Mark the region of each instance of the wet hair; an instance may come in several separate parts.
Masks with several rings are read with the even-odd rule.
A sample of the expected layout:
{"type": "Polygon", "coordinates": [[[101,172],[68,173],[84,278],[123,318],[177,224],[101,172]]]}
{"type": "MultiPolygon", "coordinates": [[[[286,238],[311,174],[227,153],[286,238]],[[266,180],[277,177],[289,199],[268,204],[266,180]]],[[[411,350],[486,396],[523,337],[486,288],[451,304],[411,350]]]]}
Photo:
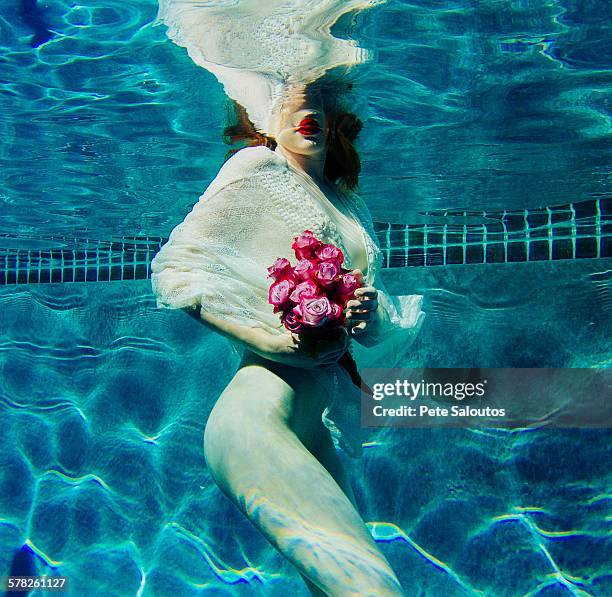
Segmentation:
{"type": "MultiPolygon", "coordinates": [[[[335,183],[347,189],[353,189],[357,187],[359,174],[361,170],[361,163],[359,155],[354,145],[356,139],[363,126],[363,122],[354,114],[337,107],[326,114],[329,127],[326,158],[324,166],[324,174],[328,181],[335,183]]],[[[274,151],[277,145],[274,138],[258,131],[250,120],[244,107],[232,99],[228,116],[230,124],[225,127],[223,136],[226,143],[232,145],[238,142],[242,142],[244,146],[229,150],[226,155],[226,159],[246,147],[258,146],[263,145],[274,151]]]]}

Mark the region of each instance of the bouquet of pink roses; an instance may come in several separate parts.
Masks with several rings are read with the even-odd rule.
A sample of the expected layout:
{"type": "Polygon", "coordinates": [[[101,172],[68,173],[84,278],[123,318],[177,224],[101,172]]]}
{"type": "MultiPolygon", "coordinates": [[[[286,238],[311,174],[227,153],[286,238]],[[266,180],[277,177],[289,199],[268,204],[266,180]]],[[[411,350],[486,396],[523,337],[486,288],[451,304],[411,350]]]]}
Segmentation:
{"type": "Polygon", "coordinates": [[[279,258],[268,268],[269,276],[274,279],[269,290],[269,301],[274,307],[274,313],[281,313],[281,321],[288,330],[295,333],[314,333],[319,337],[324,336],[324,331],[344,325],[344,309],[348,300],[352,298],[355,290],[362,285],[361,277],[342,267],[344,256],[341,250],[334,245],[320,242],[310,230],[306,230],[295,238],[292,247],[298,261],[294,267],[287,258],[279,258]]]}
{"type": "MultiPolygon", "coordinates": [[[[280,314],[282,324],[290,331],[313,340],[324,340],[331,337],[336,329],[344,325],[345,317],[344,312],[347,302],[354,297],[354,291],[363,285],[362,277],[343,267],[344,255],[337,246],[319,241],[310,230],[306,230],[295,238],[292,247],[298,263],[293,267],[287,258],[278,258],[268,269],[268,277],[274,280],[269,289],[269,301],[274,307],[274,312],[280,314]]],[[[365,389],[371,393],[371,389],[364,385],[355,362],[348,351],[338,361],[348,372],[354,384],[365,389]]],[[[311,352],[312,356],[316,356],[317,352],[316,346],[311,352]]]]}

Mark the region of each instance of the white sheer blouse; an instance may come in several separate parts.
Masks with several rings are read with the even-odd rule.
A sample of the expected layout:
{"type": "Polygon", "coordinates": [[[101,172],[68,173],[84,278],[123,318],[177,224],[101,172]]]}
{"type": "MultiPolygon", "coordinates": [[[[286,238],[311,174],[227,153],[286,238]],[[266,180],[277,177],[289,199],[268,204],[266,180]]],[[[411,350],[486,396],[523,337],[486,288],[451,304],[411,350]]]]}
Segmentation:
{"type": "MultiPolygon", "coordinates": [[[[365,264],[364,282],[377,288],[383,322],[374,338],[376,344],[368,349],[352,340],[350,350],[359,367],[399,367],[424,319],[421,295],[391,296],[386,292],[380,276],[381,255],[368,210],[359,196],[353,193],[339,193],[332,203],[309,176],[291,166],[283,156],[263,146],[242,149],[228,160],[188,215],[171,233],[168,240],[151,262],[152,286],[159,307],[174,309],[199,306],[218,317],[242,325],[262,328],[273,334],[286,333],[268,300],[269,279],[267,269],[277,257],[286,257],[294,262],[291,246],[294,237],[309,228],[321,240],[340,246],[345,256],[345,266],[352,269],[365,264]]],[[[326,375],[333,401],[321,416],[336,444],[352,456],[359,456],[367,431],[360,426],[360,393],[342,367],[335,365],[322,368],[320,374],[326,375]]],[[[236,341],[234,347],[239,355],[245,348],[236,341]]]]}

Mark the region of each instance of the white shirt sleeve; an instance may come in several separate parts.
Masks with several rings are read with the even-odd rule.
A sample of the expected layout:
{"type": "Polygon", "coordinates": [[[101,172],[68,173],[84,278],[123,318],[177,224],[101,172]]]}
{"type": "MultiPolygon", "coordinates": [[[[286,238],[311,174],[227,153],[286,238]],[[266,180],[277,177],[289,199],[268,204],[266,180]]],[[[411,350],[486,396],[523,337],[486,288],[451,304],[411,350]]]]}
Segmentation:
{"type": "Polygon", "coordinates": [[[281,331],[280,319],[267,300],[271,280],[266,269],[277,257],[289,254],[293,236],[281,214],[276,213],[257,168],[257,159],[262,153],[244,149],[231,159],[239,163],[224,167],[184,220],[171,233],[167,241],[151,262],[151,281],[158,307],[174,309],[193,307],[200,307],[219,318],[243,325],[263,328],[273,333],[281,331]]]}

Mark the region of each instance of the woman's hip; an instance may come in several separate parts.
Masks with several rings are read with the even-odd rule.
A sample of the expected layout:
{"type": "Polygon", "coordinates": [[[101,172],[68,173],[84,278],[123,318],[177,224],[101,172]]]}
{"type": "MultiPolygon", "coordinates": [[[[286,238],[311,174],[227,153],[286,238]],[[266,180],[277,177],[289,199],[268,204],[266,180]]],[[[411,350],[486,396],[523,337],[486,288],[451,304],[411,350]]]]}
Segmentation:
{"type": "Polygon", "coordinates": [[[239,438],[246,430],[263,433],[273,431],[273,428],[289,428],[306,444],[314,445],[322,432],[328,432],[321,419],[324,409],[329,405],[332,398],[329,373],[322,370],[313,370],[284,366],[255,355],[246,353],[236,374],[220,396],[212,410],[207,425],[207,429],[214,426],[225,435],[239,438]]]}

